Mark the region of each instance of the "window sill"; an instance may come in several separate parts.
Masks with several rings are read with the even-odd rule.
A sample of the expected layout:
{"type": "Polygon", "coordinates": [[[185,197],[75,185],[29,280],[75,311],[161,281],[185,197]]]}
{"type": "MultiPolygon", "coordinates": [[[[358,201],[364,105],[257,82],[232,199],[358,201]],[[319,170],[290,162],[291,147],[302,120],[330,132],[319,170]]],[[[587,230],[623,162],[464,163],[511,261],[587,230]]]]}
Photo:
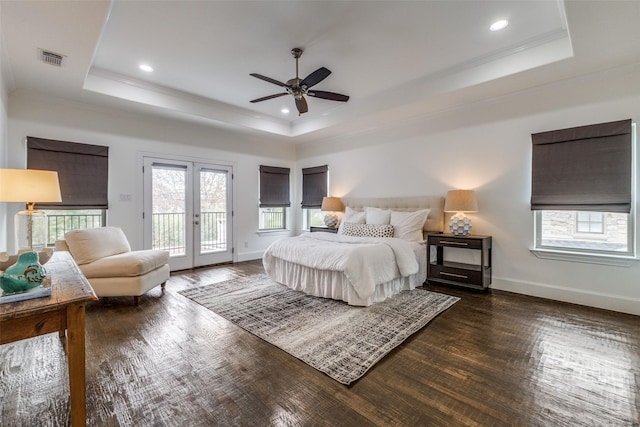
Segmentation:
{"type": "Polygon", "coordinates": [[[604,255],[602,254],[590,254],[564,251],[560,251],[545,249],[529,249],[538,258],[573,262],[577,262],[594,264],[615,266],[626,267],[630,267],[634,262],[638,261],[638,258],[630,256],[604,255]]]}
{"type": "Polygon", "coordinates": [[[265,236],[284,235],[291,235],[291,230],[279,229],[277,230],[259,230],[255,233],[261,236],[265,236]]]}

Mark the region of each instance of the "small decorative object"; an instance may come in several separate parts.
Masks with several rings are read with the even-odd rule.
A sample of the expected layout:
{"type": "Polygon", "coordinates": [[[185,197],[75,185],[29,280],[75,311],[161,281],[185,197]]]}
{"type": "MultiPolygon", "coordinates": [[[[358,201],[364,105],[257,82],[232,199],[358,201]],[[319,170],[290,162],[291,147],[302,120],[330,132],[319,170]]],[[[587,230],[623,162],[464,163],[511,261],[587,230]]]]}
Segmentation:
{"type": "Polygon", "coordinates": [[[323,197],[321,208],[321,211],[327,212],[324,218],[324,222],[327,227],[333,229],[337,228],[339,222],[339,218],[337,212],[343,211],[343,205],[339,197],[323,197]]]}
{"type": "Polygon", "coordinates": [[[444,209],[444,212],[456,212],[449,221],[449,227],[452,234],[463,236],[470,234],[472,226],[471,221],[464,213],[467,212],[478,212],[478,206],[474,190],[452,190],[447,193],[444,209]]]}
{"type": "Polygon", "coordinates": [[[0,278],[0,286],[4,294],[28,291],[29,289],[37,287],[41,285],[46,275],[44,267],[39,263],[38,254],[35,252],[24,252],[18,256],[18,261],[7,269],[0,278]]]}

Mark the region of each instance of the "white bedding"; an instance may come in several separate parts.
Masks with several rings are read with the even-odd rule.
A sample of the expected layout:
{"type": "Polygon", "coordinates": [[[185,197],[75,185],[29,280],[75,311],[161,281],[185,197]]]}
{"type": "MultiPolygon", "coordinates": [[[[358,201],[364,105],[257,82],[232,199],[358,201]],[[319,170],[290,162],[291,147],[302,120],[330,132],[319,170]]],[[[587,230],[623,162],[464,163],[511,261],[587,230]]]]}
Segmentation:
{"type": "Polygon", "coordinates": [[[328,233],[305,233],[299,236],[281,239],[273,243],[264,254],[263,261],[266,272],[276,280],[288,286],[314,295],[344,300],[353,305],[369,305],[403,289],[411,289],[421,284],[419,276],[421,269],[418,261],[425,256],[423,252],[424,244],[393,238],[353,237],[328,233]],[[408,282],[402,278],[412,278],[408,282]]]}

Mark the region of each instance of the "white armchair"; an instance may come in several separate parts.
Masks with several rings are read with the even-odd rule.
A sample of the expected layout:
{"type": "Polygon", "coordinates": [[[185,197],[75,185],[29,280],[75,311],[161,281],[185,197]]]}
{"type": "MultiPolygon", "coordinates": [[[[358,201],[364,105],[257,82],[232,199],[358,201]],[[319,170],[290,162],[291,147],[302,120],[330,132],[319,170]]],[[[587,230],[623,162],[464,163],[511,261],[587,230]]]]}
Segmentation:
{"type": "Polygon", "coordinates": [[[157,285],[161,285],[163,289],[170,275],[169,262],[169,252],[160,250],[144,250],[132,251],[129,242],[121,229],[117,227],[104,227],[100,228],[70,231],[65,234],[65,239],[56,242],[56,250],[69,251],[72,256],[98,296],[106,297],[113,296],[133,296],[135,305],[139,304],[141,295],[157,285]]]}

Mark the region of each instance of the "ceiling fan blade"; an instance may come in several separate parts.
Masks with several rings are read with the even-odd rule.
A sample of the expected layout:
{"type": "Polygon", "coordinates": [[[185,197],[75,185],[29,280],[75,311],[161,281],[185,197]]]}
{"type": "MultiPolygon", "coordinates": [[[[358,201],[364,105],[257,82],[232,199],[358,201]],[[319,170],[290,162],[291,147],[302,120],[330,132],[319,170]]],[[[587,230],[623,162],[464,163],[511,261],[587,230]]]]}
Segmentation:
{"type": "Polygon", "coordinates": [[[341,94],[331,92],[323,91],[309,91],[306,93],[310,96],[318,98],[336,101],[346,102],[349,100],[349,96],[341,94]]]}
{"type": "Polygon", "coordinates": [[[317,84],[323,80],[331,74],[331,71],[324,67],[321,67],[307,76],[300,84],[301,87],[309,88],[317,84]]]}
{"type": "Polygon", "coordinates": [[[288,85],[286,84],[271,78],[255,73],[251,73],[250,75],[254,77],[258,78],[276,85],[283,87],[288,87],[288,85]]]}
{"type": "Polygon", "coordinates": [[[271,99],[283,96],[289,94],[286,92],[282,93],[281,93],[263,97],[261,98],[255,99],[250,101],[251,103],[255,103],[271,99]]]}
{"type": "Polygon", "coordinates": [[[295,97],[295,101],[296,105],[300,115],[301,114],[308,112],[308,106],[305,98],[301,95],[300,97],[295,97]]]}

